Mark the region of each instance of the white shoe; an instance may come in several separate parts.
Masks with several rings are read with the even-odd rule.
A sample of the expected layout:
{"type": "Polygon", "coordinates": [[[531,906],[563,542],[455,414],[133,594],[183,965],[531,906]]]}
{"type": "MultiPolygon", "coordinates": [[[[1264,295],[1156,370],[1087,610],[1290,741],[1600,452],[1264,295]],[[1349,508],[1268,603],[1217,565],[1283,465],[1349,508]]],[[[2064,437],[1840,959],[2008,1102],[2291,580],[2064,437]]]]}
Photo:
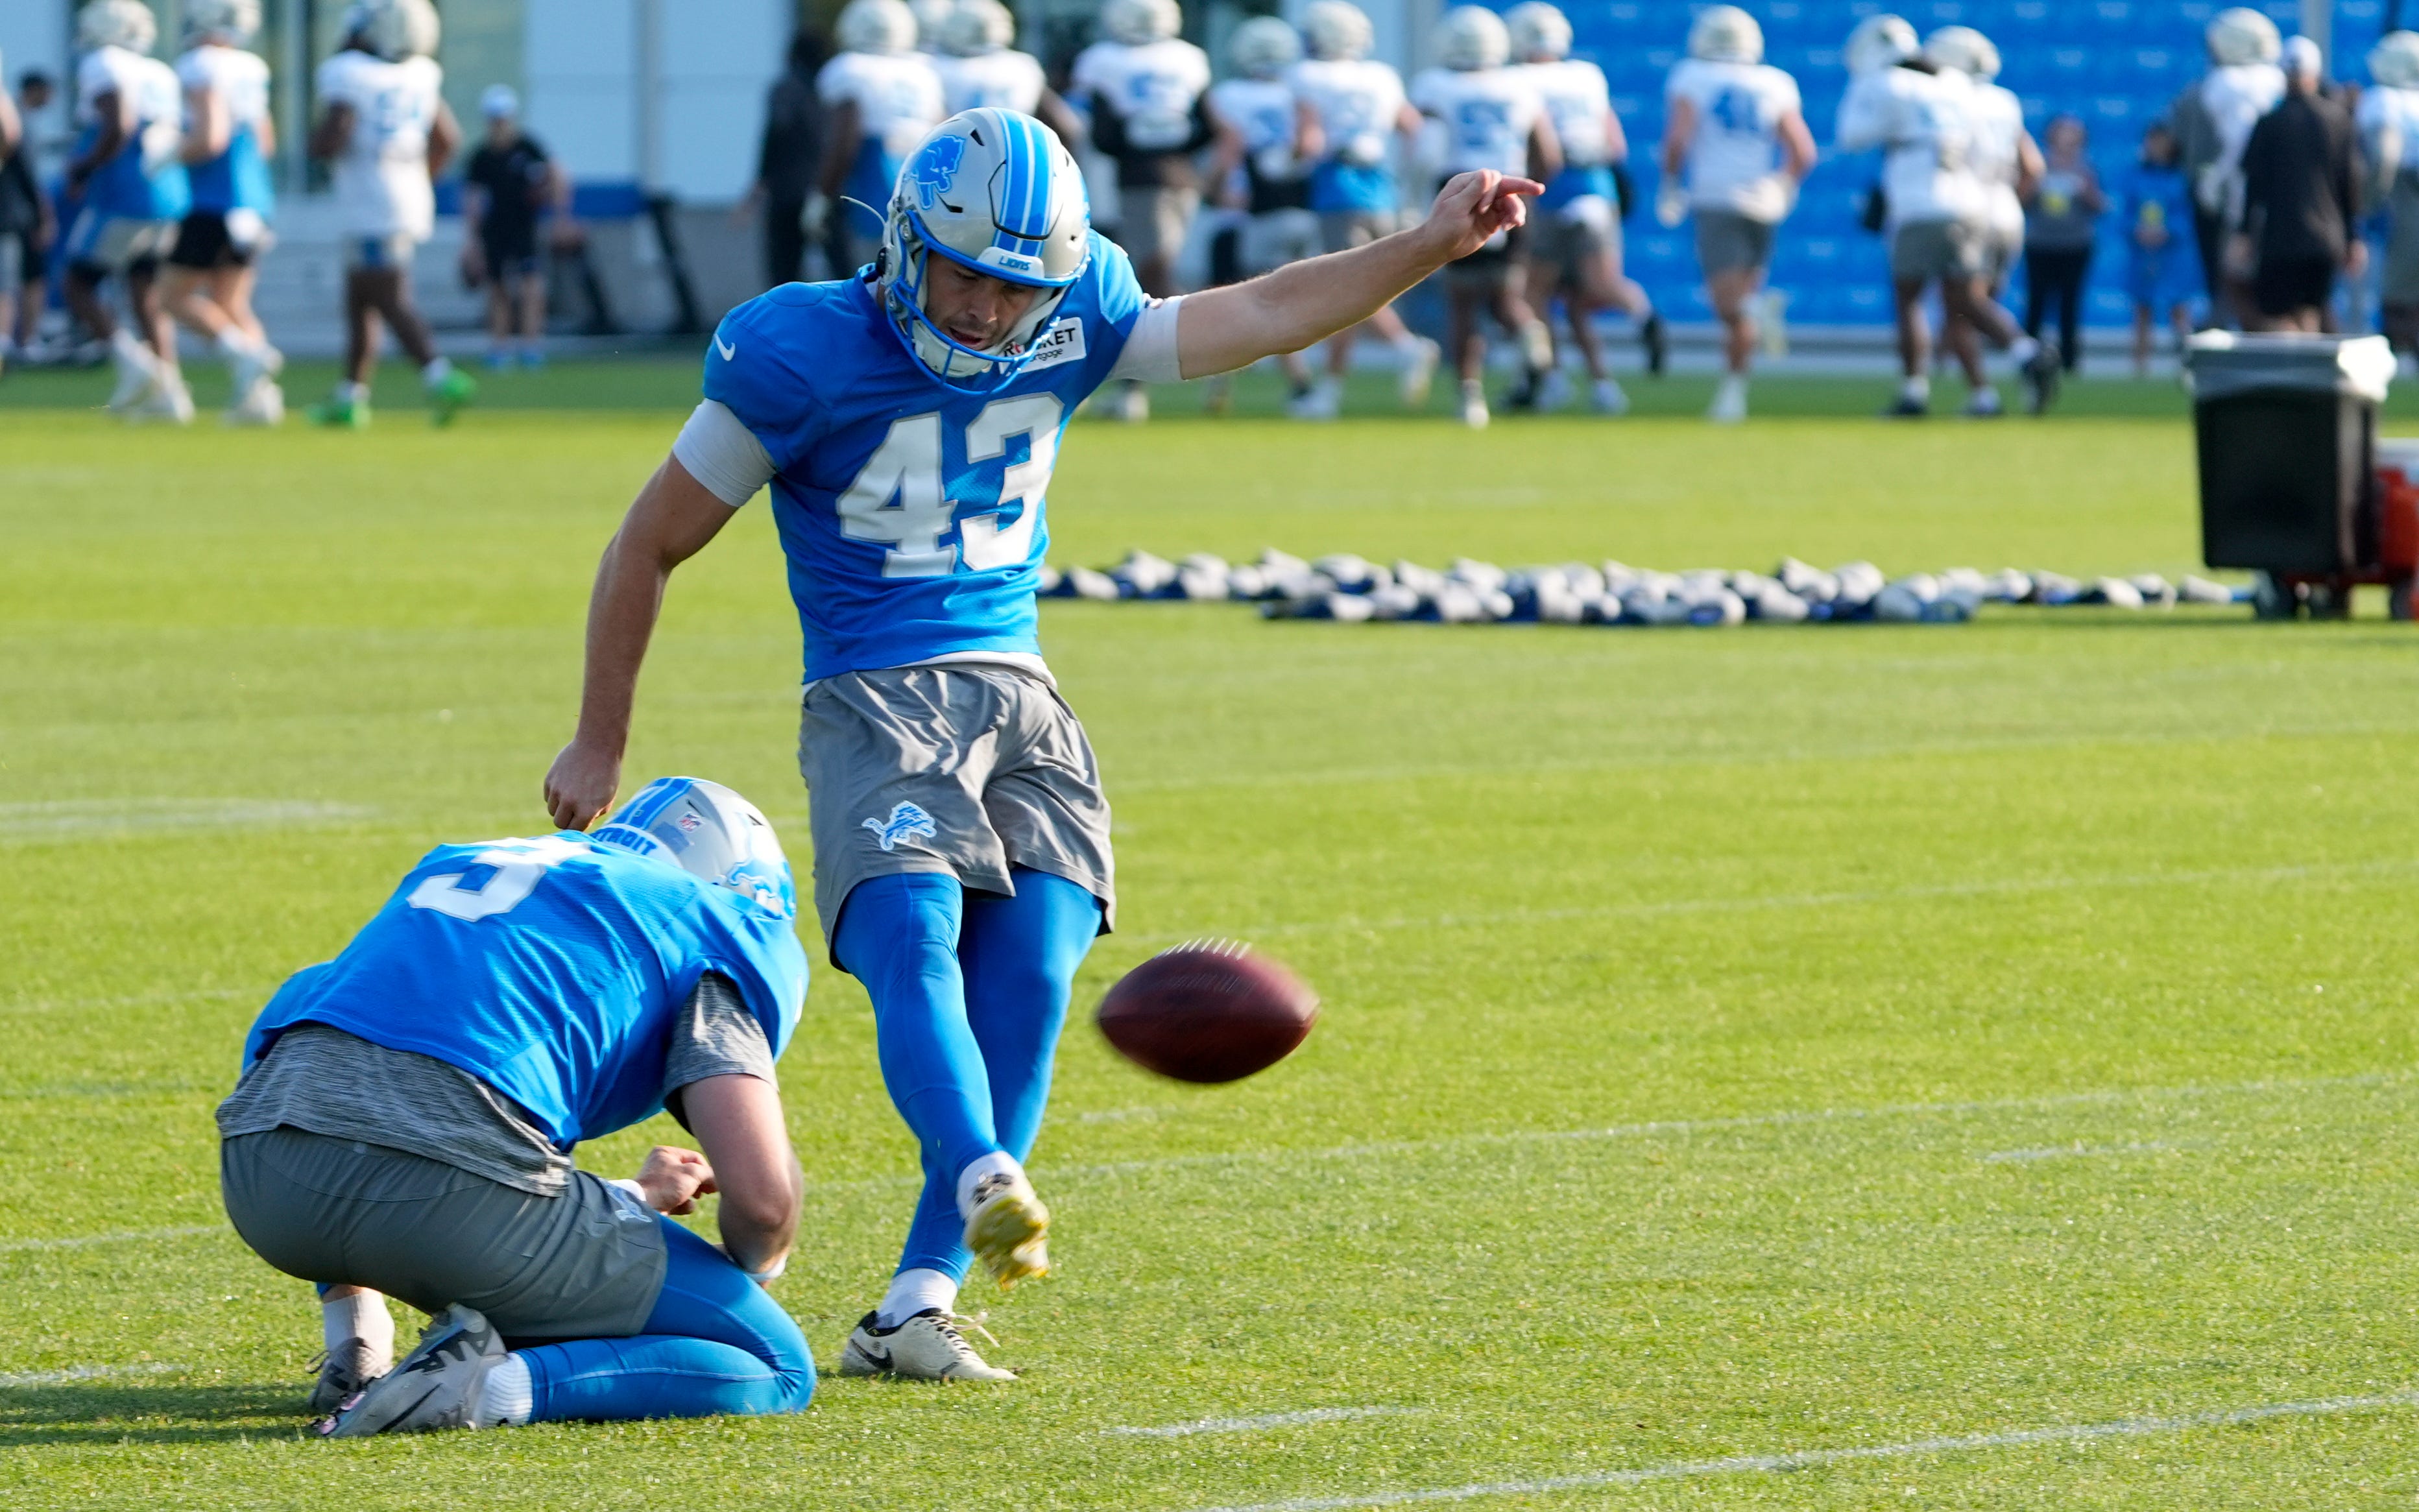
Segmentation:
{"type": "Polygon", "coordinates": [[[963,1240],[1005,1290],[1021,1280],[1047,1275],[1049,1269],[1046,1243],[1050,1214],[1025,1175],[1001,1173],[987,1176],[976,1184],[963,1240]]]}
{"type": "Polygon", "coordinates": [[[1995,387],[1987,387],[1972,391],[1963,410],[1967,417],[1980,419],[1999,418],[2004,414],[2003,403],[1995,387]]]}
{"type": "Polygon", "coordinates": [[[188,390],[179,377],[162,373],[155,381],[146,398],[127,411],[128,418],[140,421],[159,420],[180,425],[190,424],[194,416],[194,408],[188,390]]]}
{"type": "Polygon", "coordinates": [[[1518,342],[1525,364],[1533,373],[1543,373],[1554,367],[1554,354],[1551,332],[1543,320],[1533,320],[1518,332],[1518,342]]]}
{"type": "Polygon", "coordinates": [[[251,350],[238,354],[230,361],[231,392],[239,396],[249,396],[256,384],[282,372],[285,361],[282,352],[263,342],[251,350]]]}
{"type": "Polygon", "coordinates": [[[1616,380],[1609,378],[1594,380],[1591,389],[1591,404],[1595,412],[1610,416],[1626,415],[1630,409],[1630,400],[1616,380]]]}
{"type": "Polygon", "coordinates": [[[1559,410],[1569,403],[1572,395],[1570,380],[1563,370],[1557,367],[1548,371],[1538,386],[1535,407],[1540,411],[1559,410]]]}
{"type": "Polygon", "coordinates": [[[1287,412],[1290,417],[1300,420],[1320,422],[1333,421],[1340,417],[1342,386],[1332,378],[1322,378],[1308,390],[1287,402],[1287,412]]]}
{"type": "Polygon", "coordinates": [[[285,417],[285,408],[282,388],[271,378],[264,377],[255,381],[239,403],[230,407],[223,417],[225,424],[239,426],[275,426],[281,424],[285,417]]]}
{"type": "Polygon", "coordinates": [[[927,1308],[888,1330],[878,1327],[878,1314],[866,1313],[845,1344],[840,1365],[840,1375],[854,1377],[886,1376],[904,1380],[1000,1381],[1016,1381],[1015,1372],[989,1365],[972,1349],[960,1332],[960,1325],[971,1327],[991,1340],[977,1319],[959,1317],[937,1308],[927,1308]]]}
{"type": "Polygon", "coordinates": [[[1441,347],[1432,339],[1417,337],[1405,356],[1398,381],[1400,400],[1405,409],[1418,409],[1426,407],[1435,373],[1441,360],[1441,347]]]}
{"type": "Polygon", "coordinates": [[[1748,416],[1748,386],[1744,379],[1734,376],[1726,376],[1720,382],[1705,416],[1709,421],[1718,424],[1739,424],[1748,416]]]}
{"type": "Polygon", "coordinates": [[[161,372],[155,362],[147,360],[142,363],[130,362],[121,353],[117,360],[117,381],[106,407],[113,412],[131,416],[153,399],[160,385],[161,372]]]}
{"type": "Polygon", "coordinates": [[[1137,383],[1124,389],[1118,393],[1111,409],[1112,418],[1125,424],[1141,424],[1148,421],[1150,409],[1148,392],[1137,383]]]}
{"type": "Polygon", "coordinates": [[[1469,428],[1483,429],[1489,424],[1490,415],[1483,387],[1477,380],[1464,380],[1462,384],[1459,415],[1462,424],[1469,428]]]}

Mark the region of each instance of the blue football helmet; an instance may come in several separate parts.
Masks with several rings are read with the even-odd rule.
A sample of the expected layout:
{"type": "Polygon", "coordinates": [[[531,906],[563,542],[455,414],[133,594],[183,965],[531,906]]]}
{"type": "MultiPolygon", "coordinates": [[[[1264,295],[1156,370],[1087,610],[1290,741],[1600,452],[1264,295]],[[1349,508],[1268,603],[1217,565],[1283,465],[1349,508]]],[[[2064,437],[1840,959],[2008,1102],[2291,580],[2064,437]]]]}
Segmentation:
{"type": "Polygon", "coordinates": [[[794,918],[796,902],[793,875],[771,825],[752,804],[729,788],[703,779],[667,776],[649,782],[590,837],[678,867],[710,884],[732,889],[779,918],[794,918]]]}

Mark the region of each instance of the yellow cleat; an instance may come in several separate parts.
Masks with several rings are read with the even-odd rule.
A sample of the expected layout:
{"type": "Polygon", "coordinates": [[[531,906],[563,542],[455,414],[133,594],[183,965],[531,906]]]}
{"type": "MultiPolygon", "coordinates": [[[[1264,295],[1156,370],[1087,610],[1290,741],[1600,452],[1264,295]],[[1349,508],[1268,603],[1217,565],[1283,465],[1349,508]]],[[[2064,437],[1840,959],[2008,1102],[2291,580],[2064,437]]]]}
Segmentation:
{"type": "Polygon", "coordinates": [[[987,1178],[976,1195],[976,1207],[966,1225],[963,1240],[1004,1290],[1020,1281],[1046,1275],[1049,1270],[1046,1243],[1050,1216],[1028,1180],[1002,1175],[987,1178]]]}

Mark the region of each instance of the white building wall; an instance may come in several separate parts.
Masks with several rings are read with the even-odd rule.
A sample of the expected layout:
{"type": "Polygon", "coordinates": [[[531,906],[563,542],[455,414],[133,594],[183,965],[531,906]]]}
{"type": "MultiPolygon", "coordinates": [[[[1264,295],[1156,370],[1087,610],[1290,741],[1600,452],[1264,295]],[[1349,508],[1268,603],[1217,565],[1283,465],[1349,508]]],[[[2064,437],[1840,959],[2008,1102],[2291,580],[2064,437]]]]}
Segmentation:
{"type": "Polygon", "coordinates": [[[794,10],[788,0],[717,0],[708,8],[669,0],[527,0],[524,59],[529,125],[579,182],[636,184],[670,193],[684,203],[727,203],[740,198],[752,180],[765,91],[781,69],[794,10]]]}

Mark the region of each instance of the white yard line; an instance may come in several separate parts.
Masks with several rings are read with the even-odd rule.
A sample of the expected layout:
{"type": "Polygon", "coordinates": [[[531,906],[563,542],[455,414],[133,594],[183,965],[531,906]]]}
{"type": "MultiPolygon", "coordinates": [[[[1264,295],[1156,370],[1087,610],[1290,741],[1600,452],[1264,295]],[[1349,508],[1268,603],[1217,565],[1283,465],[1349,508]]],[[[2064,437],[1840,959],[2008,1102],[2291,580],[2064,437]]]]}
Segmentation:
{"type": "Polygon", "coordinates": [[[2208,1412],[1936,1438],[1873,1446],[1799,1450],[1566,1475],[1335,1496],[1322,1496],[1202,1509],[1206,1512],[1340,1512],[1345,1509],[1465,1501],[1731,1474],[1795,1472],[1842,1463],[2155,1435],[2242,1425],[2280,1418],[2323,1416],[2419,1406],[2419,1391],[2278,1403],[2208,1412]]]}
{"type": "Polygon", "coordinates": [[[190,1367],[180,1364],[155,1362],[122,1365],[82,1365],[51,1370],[0,1374],[0,1388],[42,1386],[165,1374],[186,1370],[190,1367]]]}
{"type": "Polygon", "coordinates": [[[0,1240],[0,1254],[34,1251],[64,1250],[116,1244],[164,1241],[231,1232],[227,1226],[222,1225],[188,1226],[35,1240],[0,1240]]]}
{"type": "Polygon", "coordinates": [[[1225,1434],[1250,1432],[1332,1422],[1419,1414],[1425,1409],[1387,1406],[1311,1409],[1250,1417],[1208,1419],[1162,1427],[1118,1427],[1101,1430],[1106,1436],[1173,1439],[1202,1434],[1225,1434]]]}
{"type": "Polygon", "coordinates": [[[100,1011],[195,1001],[250,997],[264,1003],[274,990],[273,986],[177,990],[130,995],[86,998],[21,999],[0,1003],[0,1013],[68,1011],[100,1011]]]}
{"type": "Polygon", "coordinates": [[[2070,1146],[2000,1151],[1979,1156],[1982,1162],[1996,1164],[2024,1163],[2072,1158],[2098,1158],[2169,1150],[2177,1147],[2165,1142],[2139,1142],[2120,1146],[2102,1147],[2070,1146]]]}
{"type": "Polygon", "coordinates": [[[305,800],[138,798],[0,803],[0,841],[52,840],[99,834],[223,828],[262,828],[356,820],[371,816],[375,810],[360,805],[305,800]]]}

